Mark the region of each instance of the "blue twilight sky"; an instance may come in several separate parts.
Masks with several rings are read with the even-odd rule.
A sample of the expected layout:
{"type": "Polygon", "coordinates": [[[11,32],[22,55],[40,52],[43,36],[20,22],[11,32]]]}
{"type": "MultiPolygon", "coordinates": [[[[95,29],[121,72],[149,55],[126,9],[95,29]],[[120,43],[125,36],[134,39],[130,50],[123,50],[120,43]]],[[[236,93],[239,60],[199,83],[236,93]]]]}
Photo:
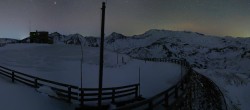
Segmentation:
{"type": "MultiPolygon", "coordinates": [[[[250,37],[250,0],[107,0],[106,20],[106,36],[112,32],[116,32],[128,35],[140,34],[150,29],[182,30],[199,32],[211,35],[246,37],[250,37]]],[[[4,37],[21,39],[28,36],[29,32],[37,30],[44,31],[54,32],[56,31],[63,34],[68,34],[79,33],[85,36],[98,36],[100,35],[101,3],[106,0],[0,0],[0,38],[4,37]]]]}

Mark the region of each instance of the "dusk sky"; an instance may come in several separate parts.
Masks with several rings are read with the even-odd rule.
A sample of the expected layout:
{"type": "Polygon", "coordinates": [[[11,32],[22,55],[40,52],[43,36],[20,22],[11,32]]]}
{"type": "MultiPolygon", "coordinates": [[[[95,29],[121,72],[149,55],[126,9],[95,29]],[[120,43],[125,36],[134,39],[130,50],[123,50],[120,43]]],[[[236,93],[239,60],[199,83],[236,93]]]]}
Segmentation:
{"type": "MultiPolygon", "coordinates": [[[[193,31],[211,35],[246,37],[250,37],[250,0],[107,0],[106,20],[106,35],[108,35],[112,32],[117,32],[126,35],[130,35],[141,34],[150,29],[180,30],[193,31]]],[[[36,31],[34,30],[54,32],[56,31],[63,34],[70,34],[79,33],[85,36],[100,36],[101,5],[102,2],[106,0],[0,0],[0,38],[14,38],[21,39],[27,37],[30,31],[36,31]]]]}

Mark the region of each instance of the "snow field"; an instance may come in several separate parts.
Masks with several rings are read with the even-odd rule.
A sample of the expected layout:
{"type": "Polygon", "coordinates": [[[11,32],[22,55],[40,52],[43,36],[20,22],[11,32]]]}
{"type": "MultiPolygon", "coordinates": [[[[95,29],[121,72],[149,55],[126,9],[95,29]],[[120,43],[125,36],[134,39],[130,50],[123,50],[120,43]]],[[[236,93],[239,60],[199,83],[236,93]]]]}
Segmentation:
{"type": "MultiPolygon", "coordinates": [[[[10,44],[0,49],[0,65],[18,71],[28,74],[54,81],[80,86],[80,68],[81,50],[80,46],[70,45],[60,45],[32,44],[10,44]]],[[[140,66],[141,80],[141,95],[146,98],[151,97],[164,90],[176,83],[180,78],[180,72],[181,70],[179,65],[168,63],[163,63],[147,62],[133,59],[123,54],[118,54],[118,65],[117,62],[117,53],[109,51],[105,51],[104,58],[104,68],[103,87],[114,87],[128,85],[132,84],[139,83],[139,68],[140,66]],[[122,64],[122,58],[125,61],[122,64]]],[[[90,88],[98,88],[99,60],[99,48],[89,47],[84,47],[83,50],[84,55],[83,60],[83,87],[90,88]]],[[[20,101],[26,99],[35,103],[40,103],[40,97],[48,98],[49,102],[54,102],[48,97],[40,94],[33,89],[26,87],[25,86],[25,90],[21,89],[24,86],[16,85],[15,91],[20,91],[16,97],[21,97],[16,101],[20,101]],[[35,96],[30,99],[24,98],[27,94],[21,94],[29,90],[35,96]]],[[[6,89],[3,90],[7,93],[14,90],[7,88],[9,84],[6,84],[6,89]]],[[[71,108],[76,105],[65,104],[64,106],[68,106],[71,108]]],[[[42,87],[40,92],[44,90],[50,90],[42,87]]],[[[58,104],[58,109],[63,105],[58,104]]],[[[54,107],[54,105],[49,105],[49,104],[45,106],[49,106],[54,107]]],[[[34,108],[39,105],[34,104],[34,108]]],[[[62,103],[59,100],[58,103],[62,103]]],[[[15,84],[9,83],[13,85],[15,84]]],[[[53,103],[57,103],[57,101],[53,103]]],[[[68,109],[67,107],[64,109],[68,109]]]]}

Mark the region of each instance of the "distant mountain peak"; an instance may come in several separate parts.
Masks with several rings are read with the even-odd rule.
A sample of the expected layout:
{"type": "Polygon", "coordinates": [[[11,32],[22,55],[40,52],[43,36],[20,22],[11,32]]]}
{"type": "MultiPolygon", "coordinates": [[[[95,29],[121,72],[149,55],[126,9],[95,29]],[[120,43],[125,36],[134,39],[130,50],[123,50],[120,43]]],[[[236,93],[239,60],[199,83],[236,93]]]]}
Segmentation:
{"type": "Polygon", "coordinates": [[[162,31],[168,31],[166,30],[155,29],[151,29],[145,32],[146,33],[152,33],[162,31]]]}
{"type": "Polygon", "coordinates": [[[119,33],[114,32],[112,33],[106,38],[107,42],[108,43],[112,43],[116,41],[118,39],[126,39],[127,37],[119,33]]]}
{"type": "Polygon", "coordinates": [[[83,36],[81,34],[77,33],[73,34],[68,35],[70,36],[83,36]]]}
{"type": "Polygon", "coordinates": [[[0,44],[3,43],[15,43],[19,41],[20,40],[9,38],[0,38],[0,44]]]}
{"type": "Polygon", "coordinates": [[[127,37],[122,34],[114,32],[113,32],[107,37],[109,38],[110,37],[114,37],[118,38],[123,37],[127,37]]]}
{"type": "Polygon", "coordinates": [[[54,32],[49,35],[62,35],[58,32],[54,32]]]}

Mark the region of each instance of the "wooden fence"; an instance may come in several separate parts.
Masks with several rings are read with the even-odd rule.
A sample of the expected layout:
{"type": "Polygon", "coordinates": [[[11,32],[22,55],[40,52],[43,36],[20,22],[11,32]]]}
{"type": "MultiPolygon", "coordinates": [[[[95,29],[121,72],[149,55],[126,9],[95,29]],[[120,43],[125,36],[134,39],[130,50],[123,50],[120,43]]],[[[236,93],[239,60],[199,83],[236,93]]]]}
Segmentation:
{"type": "Polygon", "coordinates": [[[0,43],[0,47],[2,47],[6,45],[6,43],[0,43]]]}
{"type": "Polygon", "coordinates": [[[123,110],[140,109],[150,109],[150,110],[155,108],[160,105],[162,105],[167,109],[173,109],[177,107],[178,106],[180,106],[180,102],[181,102],[186,99],[185,98],[189,92],[185,90],[188,90],[189,86],[187,82],[188,80],[188,75],[185,75],[183,79],[176,84],[172,86],[166,90],[156,95],[151,98],[141,101],[131,104],[126,105],[121,107],[118,107],[117,110],[123,110]]]}
{"type": "MultiPolygon", "coordinates": [[[[138,96],[138,94],[139,84],[135,84],[131,85],[118,87],[108,88],[103,88],[102,91],[102,100],[111,100],[113,104],[114,103],[117,102],[116,99],[124,97],[131,95],[134,95],[134,98],[137,98],[138,96]]],[[[79,89],[83,91],[83,95],[80,95],[80,97],[83,97],[79,99],[79,101],[83,100],[84,101],[97,101],[98,99],[98,88],[82,88],[84,89],[79,89]]]]}
{"type": "Polygon", "coordinates": [[[197,110],[204,109],[210,109],[227,110],[227,105],[222,92],[220,91],[219,87],[208,78],[205,76],[198,73],[194,70],[191,67],[189,63],[184,60],[170,59],[148,58],[144,58],[146,59],[139,59],[142,60],[146,61],[163,62],[169,62],[179,64],[186,67],[186,73],[181,80],[176,83],[178,84],[176,84],[164,91],[156,95],[151,98],[131,104],[130,104],[123,106],[117,108],[117,110],[121,110],[142,109],[149,110],[156,109],[161,105],[166,109],[171,109],[169,110],[176,109],[190,110],[197,109],[197,110]]]}
{"type": "MultiPolygon", "coordinates": [[[[159,62],[170,62],[182,65],[186,68],[186,74],[182,78],[182,79],[172,86],[166,90],[148,99],[144,100],[118,107],[117,110],[143,109],[155,109],[161,105],[168,109],[184,109],[186,110],[207,108],[210,109],[214,109],[227,110],[227,106],[223,94],[215,83],[213,83],[210,79],[205,76],[198,73],[194,70],[192,68],[186,60],[170,59],[147,58],[140,60],[159,62]]],[[[85,102],[96,101],[98,100],[98,88],[80,88],[76,86],[71,85],[52,81],[26,74],[13,70],[0,66],[0,74],[9,78],[14,82],[17,81],[25,84],[35,88],[38,88],[42,86],[49,86],[52,90],[56,92],[57,96],[50,96],[55,98],[65,100],[69,102],[76,101],[82,103],[80,104],[85,104],[85,102]]],[[[109,100],[114,103],[120,100],[118,98],[125,98],[132,95],[133,99],[138,97],[138,91],[140,84],[134,84],[132,85],[124,86],[120,87],[104,88],[102,90],[102,100],[109,100]]]]}
{"type": "MultiPolygon", "coordinates": [[[[76,101],[81,102],[79,103],[83,105],[86,102],[93,101],[97,101],[98,99],[98,88],[80,88],[76,86],[57,82],[41,78],[26,74],[13,70],[7,68],[2,66],[0,66],[0,74],[9,78],[14,82],[17,81],[32,87],[37,88],[41,87],[42,86],[50,87],[56,94],[56,96],[48,95],[56,99],[65,100],[69,102],[76,101]]],[[[126,96],[131,96],[130,101],[133,96],[133,99],[138,97],[139,84],[134,84],[132,85],[123,86],[119,87],[103,88],[102,89],[102,100],[111,100],[111,102],[116,102],[121,98],[128,97],[126,96]]]]}

